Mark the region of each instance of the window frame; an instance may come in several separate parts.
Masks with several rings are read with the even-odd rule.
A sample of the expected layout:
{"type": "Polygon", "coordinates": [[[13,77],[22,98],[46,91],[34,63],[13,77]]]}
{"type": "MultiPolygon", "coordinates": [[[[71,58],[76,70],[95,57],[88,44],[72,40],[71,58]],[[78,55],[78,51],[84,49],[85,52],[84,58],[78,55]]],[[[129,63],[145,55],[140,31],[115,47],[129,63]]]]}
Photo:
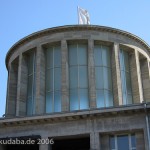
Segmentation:
{"type": "Polygon", "coordinates": [[[123,48],[120,48],[119,53],[119,63],[120,67],[121,83],[122,99],[122,104],[124,105],[128,105],[133,104],[133,95],[132,88],[131,79],[131,75],[130,60],[130,56],[129,51],[123,48]],[[130,83],[130,92],[132,93],[128,93],[127,79],[127,75],[125,74],[128,74],[130,83]],[[125,52],[128,56],[128,70],[129,68],[128,72],[125,67],[126,67],[125,56],[125,52]],[[128,99],[129,95],[131,99],[131,101],[130,103],[128,99]],[[125,95],[125,100],[124,98],[125,95]]]}
{"type": "MultiPolygon", "coordinates": [[[[97,43],[95,43],[94,46],[93,54],[94,60],[95,77],[95,83],[96,99],[96,106],[97,108],[110,107],[114,106],[114,101],[113,86],[112,71],[111,60],[112,52],[110,48],[110,46],[105,45],[97,43]],[[96,82],[97,84],[96,78],[97,80],[97,76],[96,72],[98,71],[100,70],[102,71],[101,74],[103,78],[102,86],[103,86],[102,88],[98,87],[97,88],[96,82]],[[104,73],[107,69],[107,72],[110,72],[110,81],[109,85],[110,83],[110,88],[106,88],[105,86],[106,82],[105,78],[104,73]],[[111,64],[105,65],[103,57],[104,53],[103,51],[106,50],[104,49],[108,49],[105,51],[109,51],[109,55],[106,57],[109,57],[110,61],[109,59],[109,63],[111,64]],[[103,106],[98,106],[98,96],[96,95],[100,94],[101,91],[103,94],[104,101],[102,103],[105,105],[103,106]],[[101,49],[99,50],[101,62],[100,64],[96,64],[96,60],[97,62],[95,55],[96,55],[95,52],[96,48],[101,49]],[[111,95],[111,102],[112,104],[107,105],[108,99],[107,101],[107,96],[108,96],[111,95]],[[107,93],[108,95],[105,94],[107,93]]],[[[101,103],[100,101],[99,103],[101,103]]],[[[108,80],[109,82],[109,79],[108,80]]]]}
{"type": "Polygon", "coordinates": [[[69,110],[71,111],[75,111],[88,109],[90,108],[89,93],[89,87],[88,72],[88,47],[87,43],[81,42],[82,43],[78,42],[70,42],[72,43],[68,43],[68,67],[69,87],[69,110]],[[73,88],[70,87],[70,71],[72,67],[77,67],[77,87],[73,88]],[[86,67],[87,81],[87,86],[86,88],[80,87],[80,68],[82,67],[86,67]],[[80,44],[82,46],[83,44],[86,48],[86,64],[80,64],[79,57],[79,48],[80,44]],[[74,46],[76,47],[77,59],[76,57],[77,61],[76,63],[78,64],[70,64],[69,58],[70,60],[69,50],[70,50],[69,46],[74,46]],[[72,90],[76,90],[77,94],[77,105],[76,107],[78,108],[72,109],[71,108],[71,92],[72,90]],[[87,92],[87,101],[86,101],[88,106],[86,107],[88,108],[81,108],[82,103],[81,100],[81,96],[80,91],[82,90],[86,90],[87,92]]]}
{"type": "Polygon", "coordinates": [[[128,138],[129,146],[129,150],[136,150],[137,148],[136,147],[132,147],[132,139],[131,138],[133,134],[135,138],[135,145],[136,143],[136,137],[135,133],[126,133],[128,134],[124,133],[120,133],[122,134],[118,134],[110,135],[109,138],[109,149],[112,150],[118,150],[118,138],[117,140],[118,136],[127,136],[128,138]],[[115,143],[115,149],[111,149],[111,145],[110,141],[111,137],[114,137],[115,143]]]}
{"type": "Polygon", "coordinates": [[[36,80],[35,82],[36,78],[36,52],[33,50],[31,51],[27,54],[28,60],[28,66],[27,64],[28,68],[28,73],[27,78],[28,76],[27,90],[28,88],[27,93],[27,97],[26,112],[27,116],[30,116],[34,114],[35,112],[35,106],[36,108],[35,103],[35,96],[36,88],[35,90],[36,86],[36,80]],[[32,63],[32,73],[29,73],[30,67],[31,67],[29,63],[30,63],[31,56],[32,58],[33,56],[32,60],[33,58],[32,63]],[[30,85],[28,84],[31,84],[32,93],[30,97],[28,94],[29,94],[29,87],[30,85]],[[29,77],[32,77],[32,83],[29,83],[29,77]],[[30,103],[31,100],[31,104],[30,109],[28,106],[30,103]]]}
{"type": "MultiPolygon", "coordinates": [[[[62,110],[61,106],[62,104],[62,97],[61,93],[62,79],[60,75],[60,89],[55,89],[55,71],[58,67],[60,69],[60,72],[62,72],[62,67],[61,60],[60,61],[60,65],[59,67],[57,66],[55,66],[55,49],[59,47],[60,55],[60,60],[61,58],[62,60],[61,55],[61,46],[60,44],[56,44],[54,45],[50,45],[50,46],[46,48],[45,52],[46,56],[45,74],[45,82],[46,80],[45,85],[45,111],[46,113],[50,113],[61,112],[62,110]],[[49,74],[52,70],[52,90],[50,86],[48,90],[47,89],[47,77],[49,71],[49,74]],[[58,92],[60,92],[60,100],[59,98],[60,104],[59,104],[60,109],[58,110],[59,111],[55,110],[56,101],[55,98],[55,94],[58,92]],[[47,60],[48,56],[48,51],[51,51],[52,49],[52,60],[53,58],[52,62],[53,60],[52,64],[52,68],[50,65],[51,65],[49,60],[49,64],[48,64],[47,60]],[[48,94],[50,99],[50,95],[52,92],[52,104],[51,106],[47,105],[47,103],[51,103],[47,100],[47,96],[48,94]],[[49,106],[50,108],[48,109],[47,107],[49,106]]],[[[50,83],[50,73],[49,75],[49,85],[50,83]]]]}

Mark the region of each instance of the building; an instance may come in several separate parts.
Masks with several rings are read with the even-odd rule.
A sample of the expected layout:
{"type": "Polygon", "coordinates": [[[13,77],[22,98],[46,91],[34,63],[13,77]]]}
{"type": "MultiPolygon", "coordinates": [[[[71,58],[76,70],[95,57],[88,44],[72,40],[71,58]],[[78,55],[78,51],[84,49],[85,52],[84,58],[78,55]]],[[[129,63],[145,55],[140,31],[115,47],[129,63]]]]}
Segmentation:
{"type": "Polygon", "coordinates": [[[1,150],[19,149],[46,150],[138,150],[150,150],[149,121],[150,103],[150,47],[140,38],[130,33],[121,30],[108,27],[91,25],[71,25],[51,28],[34,33],[22,39],[12,46],[8,52],[6,58],[6,66],[8,70],[8,82],[7,93],[6,112],[5,117],[0,119],[0,139],[5,141],[18,139],[26,141],[29,139],[35,140],[36,144],[24,145],[23,144],[17,145],[0,145],[1,150]],[[44,142],[44,138],[49,143],[49,140],[54,140],[54,144],[38,144],[40,138],[44,142]]]}

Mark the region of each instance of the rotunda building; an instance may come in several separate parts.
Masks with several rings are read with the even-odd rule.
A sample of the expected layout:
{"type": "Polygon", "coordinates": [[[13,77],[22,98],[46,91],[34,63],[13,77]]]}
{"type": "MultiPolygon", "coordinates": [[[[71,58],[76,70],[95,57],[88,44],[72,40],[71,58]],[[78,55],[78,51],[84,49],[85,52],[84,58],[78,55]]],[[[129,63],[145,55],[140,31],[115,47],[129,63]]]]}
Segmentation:
{"type": "MultiPolygon", "coordinates": [[[[8,52],[6,58],[6,66],[8,70],[8,82],[7,91],[6,110],[5,117],[0,120],[0,139],[14,138],[27,139],[27,138],[36,139],[36,144],[30,146],[31,149],[40,150],[115,150],[149,150],[150,146],[149,114],[150,106],[150,46],[144,41],[138,37],[128,32],[108,27],[93,25],[69,25],[46,29],[32,34],[22,39],[13,45],[8,52]],[[53,139],[55,144],[37,144],[38,139],[53,139]]],[[[17,149],[17,146],[2,145],[2,150],[17,149]]],[[[26,146],[20,144],[20,149],[26,146]]]]}

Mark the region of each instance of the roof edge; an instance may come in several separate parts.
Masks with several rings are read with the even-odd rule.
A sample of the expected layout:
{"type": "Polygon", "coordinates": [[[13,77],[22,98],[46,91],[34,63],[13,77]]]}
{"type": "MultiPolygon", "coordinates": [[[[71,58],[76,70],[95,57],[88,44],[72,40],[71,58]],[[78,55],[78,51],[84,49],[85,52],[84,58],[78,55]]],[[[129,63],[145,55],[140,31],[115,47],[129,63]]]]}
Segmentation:
{"type": "Polygon", "coordinates": [[[28,35],[21,39],[12,46],[9,50],[6,55],[6,57],[5,61],[7,69],[8,69],[8,61],[12,53],[14,53],[15,49],[24,43],[32,39],[36,38],[40,36],[42,36],[48,33],[48,34],[50,33],[54,33],[68,31],[72,31],[74,29],[80,30],[84,30],[88,29],[89,30],[106,31],[120,34],[125,35],[135,40],[141,44],[147,49],[150,51],[150,46],[143,40],[139,37],[129,32],[122,30],[110,27],[105,26],[93,25],[63,25],[65,26],[60,26],[44,29],[33,33],[28,35]]]}

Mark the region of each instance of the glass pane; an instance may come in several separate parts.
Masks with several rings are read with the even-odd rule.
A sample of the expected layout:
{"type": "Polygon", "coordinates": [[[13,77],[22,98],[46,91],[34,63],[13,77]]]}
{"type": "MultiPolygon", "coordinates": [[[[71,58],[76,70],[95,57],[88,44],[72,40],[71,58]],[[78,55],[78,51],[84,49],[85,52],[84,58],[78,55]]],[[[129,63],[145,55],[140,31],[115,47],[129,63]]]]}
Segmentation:
{"type": "Polygon", "coordinates": [[[120,64],[121,70],[124,70],[124,63],[123,52],[124,51],[120,50],[120,64]]]}
{"type": "Polygon", "coordinates": [[[94,56],[95,66],[102,66],[102,57],[101,46],[97,45],[95,45],[94,50],[94,56]]]}
{"type": "Polygon", "coordinates": [[[78,70],[76,66],[74,67],[70,67],[69,77],[70,89],[75,88],[79,87],[78,86],[78,70]]]}
{"type": "Polygon", "coordinates": [[[103,107],[105,106],[104,101],[104,91],[102,90],[96,90],[96,96],[97,106],[98,108],[103,107]]]}
{"type": "Polygon", "coordinates": [[[111,76],[111,72],[110,68],[103,67],[104,79],[103,77],[104,85],[104,89],[108,89],[111,90],[112,88],[112,83],[111,76]]]}
{"type": "Polygon", "coordinates": [[[132,104],[132,94],[131,83],[131,79],[129,65],[129,56],[128,52],[124,51],[125,50],[120,50],[120,54],[121,58],[120,62],[121,64],[121,71],[122,69],[121,74],[122,86],[123,100],[123,104],[132,104]]]}
{"type": "Polygon", "coordinates": [[[48,75],[47,78],[49,77],[50,80],[49,85],[49,87],[50,91],[54,90],[54,86],[53,88],[54,84],[53,81],[54,83],[54,76],[53,78],[54,74],[53,73],[54,69],[49,69],[48,72],[49,72],[49,76],[48,75]]]}
{"type": "Polygon", "coordinates": [[[88,109],[89,107],[88,94],[88,90],[86,89],[80,89],[79,92],[80,108],[81,109],[88,109]]]}
{"type": "Polygon", "coordinates": [[[136,140],[135,135],[131,135],[131,142],[132,148],[136,148],[136,140]]]}
{"type": "Polygon", "coordinates": [[[126,83],[127,93],[130,94],[132,93],[131,89],[131,85],[130,74],[126,72],[126,83]]]}
{"type": "Polygon", "coordinates": [[[54,112],[53,111],[53,92],[47,92],[46,95],[46,113],[54,112]]]}
{"type": "Polygon", "coordinates": [[[47,70],[46,71],[46,91],[50,91],[50,69],[49,69],[47,70]]]}
{"type": "Polygon", "coordinates": [[[79,69],[79,87],[82,88],[88,88],[88,84],[87,73],[87,67],[85,66],[80,66],[79,69]]]}
{"type": "Polygon", "coordinates": [[[56,67],[60,67],[61,65],[61,51],[59,46],[58,46],[54,48],[54,66],[56,67]]]}
{"type": "Polygon", "coordinates": [[[27,99],[27,115],[32,115],[33,113],[32,109],[33,111],[33,101],[32,97],[31,97],[27,99]]]}
{"type": "Polygon", "coordinates": [[[127,97],[125,96],[127,96],[125,92],[123,94],[123,105],[126,105],[127,103],[127,97]]]}
{"type": "Polygon", "coordinates": [[[104,84],[103,81],[104,83],[103,76],[103,67],[95,67],[96,77],[96,89],[103,89],[104,88],[104,84]]]}
{"type": "Polygon", "coordinates": [[[132,104],[132,94],[128,94],[127,97],[127,104],[132,104]]]}
{"type": "Polygon", "coordinates": [[[123,100],[123,104],[127,104],[127,96],[126,89],[126,85],[125,72],[123,71],[121,71],[121,75],[122,87],[123,100]]]}
{"type": "Polygon", "coordinates": [[[124,135],[120,136],[117,136],[117,140],[118,150],[129,150],[129,141],[128,136],[124,135]]]}
{"type": "Polygon", "coordinates": [[[46,67],[49,68],[53,68],[53,48],[51,46],[47,51],[46,55],[47,55],[46,59],[47,57],[47,62],[46,67]]]}
{"type": "Polygon", "coordinates": [[[129,57],[128,52],[125,52],[124,50],[124,58],[125,70],[129,72],[129,57]]]}
{"type": "Polygon", "coordinates": [[[110,51],[108,47],[102,46],[102,54],[103,66],[111,67],[110,66],[110,51]]]}
{"type": "Polygon", "coordinates": [[[77,65],[77,45],[69,45],[69,65],[77,65]]]}
{"type": "Polygon", "coordinates": [[[85,45],[78,45],[78,57],[79,63],[78,61],[79,65],[87,65],[87,46],[85,45]]]}
{"type": "Polygon", "coordinates": [[[61,88],[61,69],[59,68],[55,68],[55,75],[54,73],[55,77],[54,88],[56,90],[60,90],[61,88]]]}
{"type": "Polygon", "coordinates": [[[34,63],[34,53],[32,53],[34,52],[30,53],[29,57],[28,68],[28,75],[33,74],[34,66],[33,67],[34,63]]]}
{"type": "Polygon", "coordinates": [[[33,75],[32,75],[28,77],[28,97],[32,97],[33,93],[33,75]]]}
{"type": "Polygon", "coordinates": [[[54,111],[57,112],[61,112],[61,95],[60,91],[55,91],[54,98],[54,111]]]}
{"type": "Polygon", "coordinates": [[[105,103],[106,107],[114,106],[113,105],[113,97],[112,92],[110,92],[106,90],[104,90],[105,96],[105,103]]]}
{"type": "Polygon", "coordinates": [[[48,49],[45,51],[46,57],[46,69],[50,67],[49,64],[50,66],[50,53],[48,49]]]}
{"type": "Polygon", "coordinates": [[[110,147],[112,149],[110,150],[115,149],[115,138],[116,137],[112,136],[110,138],[110,147]]]}
{"type": "Polygon", "coordinates": [[[78,98],[78,94],[77,90],[70,90],[70,110],[79,110],[79,105],[78,98]]]}

